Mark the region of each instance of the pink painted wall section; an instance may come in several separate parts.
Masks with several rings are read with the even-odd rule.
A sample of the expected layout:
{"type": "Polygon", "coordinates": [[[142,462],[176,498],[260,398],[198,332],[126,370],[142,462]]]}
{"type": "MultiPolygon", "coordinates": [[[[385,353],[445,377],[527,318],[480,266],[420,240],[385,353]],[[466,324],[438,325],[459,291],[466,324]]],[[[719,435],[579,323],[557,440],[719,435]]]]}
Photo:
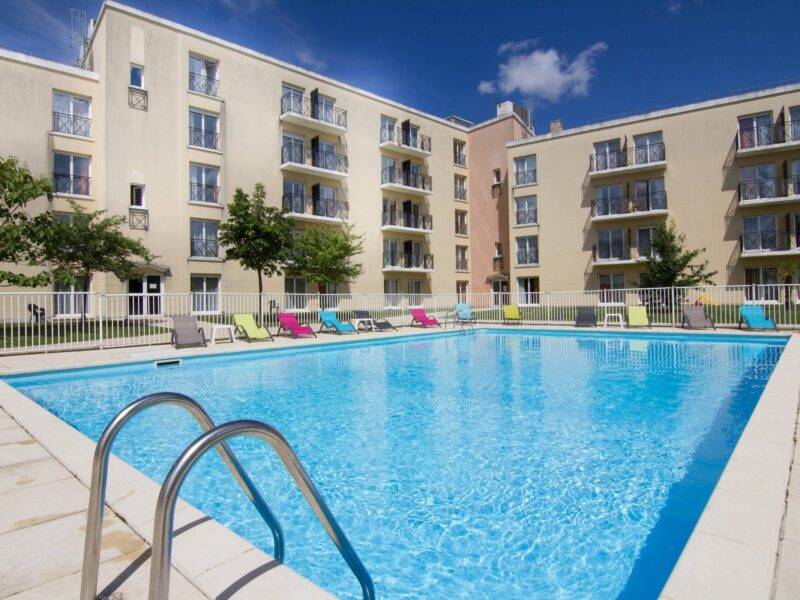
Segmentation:
{"type": "Polygon", "coordinates": [[[508,274],[511,251],[509,237],[509,209],[510,183],[507,167],[506,142],[527,136],[524,129],[517,119],[510,116],[469,133],[467,142],[468,172],[469,229],[470,235],[469,261],[470,265],[470,289],[474,292],[492,291],[492,278],[508,274]],[[498,241],[503,245],[503,256],[501,270],[495,270],[495,245],[498,241]],[[501,170],[501,182],[497,195],[493,194],[495,168],[501,170]]]}

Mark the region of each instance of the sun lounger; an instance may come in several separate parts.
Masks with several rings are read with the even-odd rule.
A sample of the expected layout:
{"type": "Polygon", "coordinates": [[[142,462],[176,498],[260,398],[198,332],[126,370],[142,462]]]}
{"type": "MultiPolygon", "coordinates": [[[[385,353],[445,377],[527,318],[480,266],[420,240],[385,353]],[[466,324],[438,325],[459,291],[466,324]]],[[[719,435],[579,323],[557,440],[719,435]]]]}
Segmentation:
{"type": "Polygon", "coordinates": [[[332,310],[324,310],[320,312],[320,319],[321,323],[319,331],[320,332],[333,330],[333,332],[338,334],[347,333],[358,333],[355,327],[349,322],[341,322],[332,310]]]}
{"type": "Polygon", "coordinates": [[[579,307],[576,317],[575,326],[578,327],[597,327],[597,315],[595,309],[591,307],[579,307]]]}
{"type": "Polygon", "coordinates": [[[359,310],[355,310],[353,319],[356,323],[356,327],[359,328],[363,325],[366,331],[368,325],[363,321],[367,320],[373,324],[374,328],[380,331],[393,330],[397,331],[396,327],[390,323],[387,319],[378,317],[373,317],[369,311],[359,310]]]}
{"type": "Polygon", "coordinates": [[[701,329],[709,327],[715,330],[715,324],[712,318],[707,315],[702,305],[687,305],[683,307],[682,327],[690,329],[701,329]]]}
{"type": "Polygon", "coordinates": [[[238,334],[249,342],[269,340],[274,341],[274,338],[266,327],[258,326],[252,314],[234,314],[233,319],[237,334],[238,334]]]}
{"type": "Polygon", "coordinates": [[[502,308],[503,313],[502,316],[502,324],[521,324],[522,320],[521,314],[518,306],[512,305],[504,305],[502,308]]]}
{"type": "Polygon", "coordinates": [[[740,310],[739,329],[744,325],[749,329],[754,329],[769,330],[767,329],[777,330],[776,323],[765,314],[764,307],[759,305],[741,305],[740,310]]]}
{"type": "Polygon", "coordinates": [[[457,303],[455,309],[455,318],[456,322],[473,324],[477,323],[477,318],[473,315],[472,310],[470,304],[466,303],[457,303]]]}
{"type": "Polygon", "coordinates": [[[651,327],[651,323],[645,306],[627,306],[628,326],[631,327],[651,327]]]}
{"type": "Polygon", "coordinates": [[[412,318],[411,326],[418,324],[424,328],[431,327],[439,327],[440,325],[439,321],[434,317],[427,315],[425,309],[421,308],[412,308],[410,310],[412,318]]]}
{"type": "Polygon", "coordinates": [[[304,322],[298,322],[295,313],[282,312],[277,314],[277,317],[279,325],[277,335],[281,335],[281,331],[285,331],[285,334],[290,335],[294,338],[297,338],[301,336],[311,336],[316,337],[316,334],[310,326],[304,322]]]}
{"type": "Polygon", "coordinates": [[[199,327],[195,316],[173,316],[173,328],[171,341],[177,349],[183,348],[205,346],[207,345],[203,329],[199,327]]]}

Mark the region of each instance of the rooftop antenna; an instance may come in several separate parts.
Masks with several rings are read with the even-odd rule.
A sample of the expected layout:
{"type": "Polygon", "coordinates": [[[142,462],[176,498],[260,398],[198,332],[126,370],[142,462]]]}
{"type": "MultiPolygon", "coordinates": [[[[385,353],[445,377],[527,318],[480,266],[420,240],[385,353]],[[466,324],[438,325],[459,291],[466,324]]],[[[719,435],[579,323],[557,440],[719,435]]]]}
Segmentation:
{"type": "Polygon", "coordinates": [[[74,9],[69,9],[70,21],[69,46],[72,50],[77,50],[77,55],[76,63],[79,67],[83,61],[87,40],[87,19],[85,10],[74,9]]]}

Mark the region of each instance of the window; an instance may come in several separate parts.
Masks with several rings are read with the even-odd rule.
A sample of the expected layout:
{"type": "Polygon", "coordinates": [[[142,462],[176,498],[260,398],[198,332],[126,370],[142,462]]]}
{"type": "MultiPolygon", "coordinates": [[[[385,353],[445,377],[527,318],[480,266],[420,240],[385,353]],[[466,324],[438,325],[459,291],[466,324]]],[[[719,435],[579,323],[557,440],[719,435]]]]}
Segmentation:
{"type": "Polygon", "coordinates": [[[745,281],[748,287],[745,290],[745,296],[747,301],[754,302],[762,301],[767,302],[777,302],[779,298],[780,288],[778,285],[778,276],[776,267],[758,267],[745,269],[745,281]]]}
{"type": "Polygon", "coordinates": [[[210,149],[219,149],[219,120],[217,115],[193,110],[189,110],[189,144],[193,146],[210,149]]]}
{"type": "Polygon", "coordinates": [[[130,64],[130,80],[129,82],[130,86],[142,89],[144,88],[144,67],[136,64],[130,64]]]}
{"type": "Polygon", "coordinates": [[[189,173],[190,175],[190,190],[189,201],[194,202],[211,203],[215,204],[219,203],[219,168],[196,163],[190,163],[189,173]]]}
{"type": "Polygon", "coordinates": [[[634,136],[634,164],[644,164],[661,161],[665,160],[664,148],[662,132],[654,132],[634,136]]]}
{"type": "Polygon", "coordinates": [[[291,162],[305,164],[305,138],[299,135],[285,132],[282,135],[282,155],[281,159],[283,163],[291,162]]]}
{"type": "Polygon", "coordinates": [[[500,306],[509,304],[510,300],[508,286],[508,282],[503,280],[494,280],[492,283],[492,306],[500,306]]]}
{"type": "Polygon", "coordinates": [[[318,185],[314,187],[313,210],[313,215],[322,216],[332,218],[341,218],[342,214],[337,209],[336,194],[337,190],[333,187],[322,185],[318,185]]]}
{"type": "Polygon", "coordinates": [[[396,119],[381,114],[380,142],[397,142],[396,119]]]}
{"type": "Polygon", "coordinates": [[[624,288],[625,288],[624,274],[601,274],[598,281],[599,285],[599,302],[602,304],[625,304],[624,288]]]}
{"type": "Polygon", "coordinates": [[[789,191],[789,195],[800,195],[800,159],[791,161],[790,174],[789,191]]]}
{"type": "Polygon", "coordinates": [[[518,278],[518,288],[519,298],[518,300],[520,305],[539,305],[539,277],[525,277],[523,278],[518,278]]]}
{"type": "Polygon", "coordinates": [[[494,245],[495,247],[495,257],[503,257],[503,248],[502,243],[497,242],[496,241],[494,245]]]}
{"type": "Polygon", "coordinates": [[[750,148],[772,144],[774,139],[771,113],[739,117],[738,121],[739,127],[737,140],[739,148],[750,148]]]}
{"type": "Polygon", "coordinates": [[[335,99],[326,96],[318,95],[316,105],[311,114],[320,120],[330,123],[335,123],[335,99]]]}
{"type": "Polygon", "coordinates": [[[599,186],[595,189],[594,216],[618,215],[627,212],[627,207],[625,199],[622,192],[622,186],[618,184],[612,185],[599,186]]]}
{"type": "Polygon", "coordinates": [[[90,281],[88,285],[85,277],[78,277],[74,284],[54,283],[54,311],[57,316],[76,316],[87,315],[91,313],[91,291],[84,292],[84,289],[90,290],[90,281]]]}
{"type": "Polygon", "coordinates": [[[193,55],[189,56],[189,89],[201,93],[212,96],[219,96],[218,68],[218,62],[213,60],[208,59],[193,55]]]}
{"type": "Polygon", "coordinates": [[[624,234],[623,229],[612,229],[608,230],[598,230],[597,235],[597,244],[595,254],[595,260],[623,260],[628,258],[628,249],[624,243],[624,234]]]}
{"type": "Polygon", "coordinates": [[[517,225],[538,224],[537,204],[537,195],[531,195],[529,196],[523,196],[515,198],[515,221],[517,225]]]}
{"type": "Polygon", "coordinates": [[[54,153],[53,170],[53,182],[54,192],[58,194],[71,194],[85,196],[90,195],[91,157],[60,153],[54,153]]]}
{"type": "Polygon", "coordinates": [[[216,276],[190,276],[190,293],[193,313],[215,313],[219,312],[219,306],[220,278],[216,276]]]}
{"type": "Polygon", "coordinates": [[[501,184],[502,180],[501,169],[494,169],[493,172],[493,183],[494,185],[501,184]]]}
{"type": "Polygon", "coordinates": [[[422,284],[421,280],[410,280],[407,285],[408,301],[410,306],[420,306],[422,302],[422,284]]]}
{"type": "Polygon", "coordinates": [[[533,265],[538,264],[538,236],[525,236],[516,239],[517,249],[517,263],[520,265],[533,265]]]}
{"type": "Polygon", "coordinates": [[[304,279],[297,277],[285,277],[284,281],[285,303],[286,308],[297,310],[303,309],[307,306],[306,283],[304,279]]]}
{"type": "Polygon", "coordinates": [[[419,142],[420,138],[419,133],[419,126],[413,125],[411,123],[407,123],[403,125],[406,129],[403,134],[403,144],[416,148],[419,147],[419,142]]]}
{"type": "Polygon", "coordinates": [[[466,201],[467,197],[466,186],[467,180],[466,176],[460,175],[454,175],[454,195],[455,199],[459,200],[466,201]]]}
{"type": "Polygon", "coordinates": [[[386,307],[394,307],[399,306],[402,296],[400,290],[400,281],[396,279],[384,279],[384,302],[386,307]]]}
{"type": "Polygon", "coordinates": [[[91,100],[73,95],[57,92],[53,92],[53,131],[84,137],[90,137],[91,131],[91,121],[90,114],[91,100]]]}
{"type": "Polygon", "coordinates": [[[467,221],[467,215],[466,211],[455,210],[455,234],[458,235],[465,236],[468,234],[467,221]]]}
{"type": "Polygon", "coordinates": [[[453,140],[453,160],[455,164],[462,166],[466,166],[466,142],[459,140],[453,140]]]}
{"type": "Polygon", "coordinates": [[[466,246],[457,245],[455,248],[455,267],[457,271],[468,271],[468,259],[467,255],[468,249],[466,246]]]}
{"type": "Polygon", "coordinates": [[[145,206],[144,197],[144,186],[137,184],[130,184],[130,206],[133,207],[142,208],[145,206]]]}
{"type": "Polygon", "coordinates": [[[747,166],[740,168],[740,200],[750,200],[762,198],[773,198],[778,196],[777,181],[775,177],[775,167],[774,163],[768,163],[757,165],[747,166]]]}
{"type": "Polygon", "coordinates": [[[666,210],[666,195],[663,178],[655,178],[653,179],[636,181],[634,185],[635,194],[633,199],[635,211],[639,212],[655,210],[666,210]]]}
{"type": "Polygon", "coordinates": [[[214,258],[218,257],[218,231],[219,223],[215,221],[195,219],[190,219],[190,256],[200,258],[214,258]]]}
{"type": "Polygon", "coordinates": [[[792,107],[789,109],[790,113],[790,139],[793,141],[800,141],[800,106],[796,107],[792,107]]]}
{"type": "Polygon", "coordinates": [[[638,258],[649,258],[654,256],[652,245],[652,233],[653,229],[648,227],[649,228],[639,228],[637,231],[637,242],[638,258]]]}
{"type": "Polygon", "coordinates": [[[306,199],[305,194],[304,183],[300,181],[288,180],[283,180],[283,209],[288,212],[299,214],[305,213],[306,199]]]}
{"type": "Polygon", "coordinates": [[[747,217],[743,218],[742,251],[754,251],[777,250],[778,246],[777,218],[773,215],[764,215],[760,216],[747,217]]]}
{"type": "Polygon", "coordinates": [[[530,155],[528,156],[518,157],[514,159],[515,167],[515,180],[517,185],[523,185],[537,183],[537,176],[536,155],[530,155]]]}
{"type": "Polygon", "coordinates": [[[291,112],[302,114],[304,89],[300,88],[285,83],[282,85],[281,100],[281,109],[282,113],[291,112]]]}
{"type": "Polygon", "coordinates": [[[468,281],[460,281],[456,280],[456,288],[457,302],[464,303],[468,301],[467,295],[468,291],[468,281]]]}
{"type": "Polygon", "coordinates": [[[625,166],[626,162],[624,155],[620,151],[620,139],[608,140],[594,143],[594,154],[590,163],[590,167],[592,171],[600,171],[625,166]]]}

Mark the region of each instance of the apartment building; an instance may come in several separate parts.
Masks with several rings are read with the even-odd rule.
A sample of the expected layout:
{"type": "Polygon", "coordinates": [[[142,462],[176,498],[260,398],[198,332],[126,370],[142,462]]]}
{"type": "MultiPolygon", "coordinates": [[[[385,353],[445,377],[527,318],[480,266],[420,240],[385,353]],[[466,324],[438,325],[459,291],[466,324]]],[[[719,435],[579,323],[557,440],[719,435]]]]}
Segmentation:
{"type": "MultiPolygon", "coordinates": [[[[800,281],[800,85],[790,85],[565,130],[561,121],[552,122],[549,133],[508,143],[508,164],[512,188],[509,224],[512,251],[511,272],[512,296],[522,304],[537,303],[539,290],[617,289],[637,285],[642,261],[652,254],[652,229],[658,224],[672,218],[689,248],[704,248],[717,284],[755,284],[778,283],[782,269],[789,269],[794,282],[800,281]]],[[[775,293],[769,287],[754,293],[775,293]]]]}
{"type": "Polygon", "coordinates": [[[404,294],[451,293],[480,289],[494,274],[491,261],[475,249],[471,232],[484,218],[488,226],[477,227],[479,242],[493,248],[504,243],[495,208],[482,200],[493,196],[495,170],[505,177],[505,143],[532,133],[518,112],[501,106],[496,117],[479,124],[437,117],[115,2],[106,2],[91,29],[81,69],[0,50],[0,75],[9,85],[0,98],[5,135],[0,140],[0,155],[15,155],[37,175],[51,174],[56,195],[50,207],[44,199],[34,210],[52,209],[69,218],[69,199],[89,209],[126,216],[130,236],[140,238],[157,257],[128,282],[97,274],[90,284],[94,291],[152,294],[193,291],[205,299],[224,292],[255,292],[256,276],[226,258],[218,242],[218,231],[236,187],[250,192],[257,181],[265,185],[268,203],[283,207],[300,230],[309,226],[350,227],[364,239],[363,275],[345,289],[319,289],[289,273],[266,283],[266,292],[384,293],[390,304],[404,294]]]}

